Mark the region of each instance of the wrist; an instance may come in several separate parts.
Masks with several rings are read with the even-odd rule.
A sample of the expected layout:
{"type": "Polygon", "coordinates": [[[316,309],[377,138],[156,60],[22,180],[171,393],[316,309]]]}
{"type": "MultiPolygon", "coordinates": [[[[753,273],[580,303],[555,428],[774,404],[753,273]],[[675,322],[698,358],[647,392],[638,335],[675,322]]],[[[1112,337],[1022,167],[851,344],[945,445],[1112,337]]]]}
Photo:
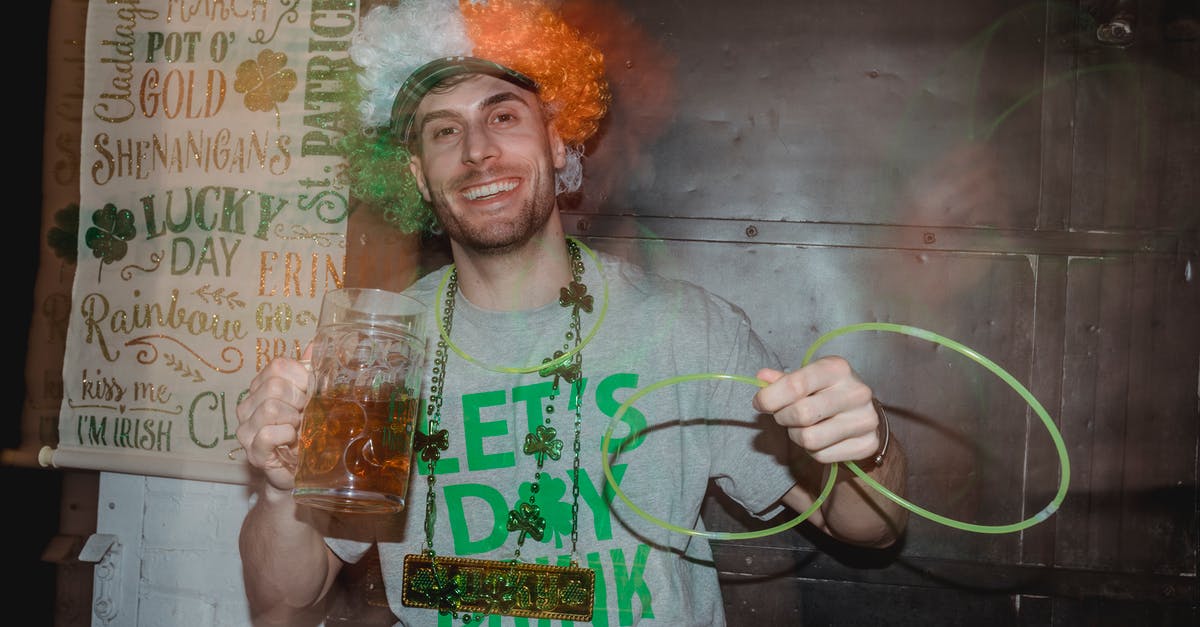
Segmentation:
{"type": "Polygon", "coordinates": [[[858,462],[860,466],[865,465],[869,467],[877,467],[882,465],[887,456],[889,446],[891,442],[891,435],[890,424],[887,415],[878,399],[873,397],[872,402],[874,408],[877,414],[878,421],[876,431],[879,445],[874,453],[858,462]]]}
{"type": "Polygon", "coordinates": [[[283,504],[289,504],[293,502],[292,493],[292,489],[284,489],[276,487],[269,481],[264,481],[262,485],[261,494],[261,499],[268,504],[273,506],[283,504]]]}

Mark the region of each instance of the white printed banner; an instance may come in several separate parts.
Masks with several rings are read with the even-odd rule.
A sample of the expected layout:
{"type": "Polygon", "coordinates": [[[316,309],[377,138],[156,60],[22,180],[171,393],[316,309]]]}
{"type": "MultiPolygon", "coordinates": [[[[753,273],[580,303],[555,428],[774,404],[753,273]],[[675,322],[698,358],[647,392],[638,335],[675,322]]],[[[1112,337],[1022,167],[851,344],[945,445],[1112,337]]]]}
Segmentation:
{"type": "Polygon", "coordinates": [[[347,49],[359,16],[358,0],[91,0],[87,17],[81,151],[78,255],[63,370],[64,388],[53,465],[241,483],[249,476],[237,449],[235,405],[255,372],[277,354],[296,355],[312,335],[322,293],[343,283],[349,201],[338,146],[342,92],[352,79],[347,49]]]}

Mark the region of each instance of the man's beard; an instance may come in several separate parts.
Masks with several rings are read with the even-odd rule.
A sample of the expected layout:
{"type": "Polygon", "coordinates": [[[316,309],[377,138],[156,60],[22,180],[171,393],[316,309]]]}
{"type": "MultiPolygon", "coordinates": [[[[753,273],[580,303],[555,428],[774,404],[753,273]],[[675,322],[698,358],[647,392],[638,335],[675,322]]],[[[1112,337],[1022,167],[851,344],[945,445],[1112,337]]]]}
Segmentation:
{"type": "MultiPolygon", "coordinates": [[[[482,223],[461,221],[449,211],[449,203],[444,192],[432,194],[433,209],[441,227],[448,237],[460,245],[480,253],[499,254],[520,248],[544,227],[555,206],[554,175],[552,171],[549,177],[539,174],[531,181],[534,185],[533,194],[524,201],[515,218],[502,221],[489,220],[482,223]]],[[[504,176],[504,172],[487,171],[468,175],[461,180],[455,181],[447,188],[457,190],[474,180],[504,176]]]]}

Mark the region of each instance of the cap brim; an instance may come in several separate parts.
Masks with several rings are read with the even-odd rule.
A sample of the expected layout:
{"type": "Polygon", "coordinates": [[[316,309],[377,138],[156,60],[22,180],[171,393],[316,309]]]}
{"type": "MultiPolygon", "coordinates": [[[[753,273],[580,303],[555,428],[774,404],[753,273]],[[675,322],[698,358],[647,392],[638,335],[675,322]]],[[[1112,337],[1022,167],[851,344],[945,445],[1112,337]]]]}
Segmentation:
{"type": "Polygon", "coordinates": [[[414,123],[414,114],[421,100],[436,86],[452,76],[464,74],[483,74],[504,80],[531,92],[538,93],[538,85],[533,79],[521,73],[494,62],[474,57],[457,56],[440,58],[425,64],[413,72],[401,87],[397,94],[392,108],[391,125],[394,136],[401,141],[410,141],[414,123]]]}

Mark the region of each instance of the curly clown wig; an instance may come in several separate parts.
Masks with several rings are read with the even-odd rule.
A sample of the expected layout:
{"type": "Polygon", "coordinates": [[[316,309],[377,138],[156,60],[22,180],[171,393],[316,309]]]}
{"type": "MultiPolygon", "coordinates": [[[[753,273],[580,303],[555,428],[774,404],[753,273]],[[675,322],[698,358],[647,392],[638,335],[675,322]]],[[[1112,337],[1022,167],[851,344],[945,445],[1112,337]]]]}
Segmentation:
{"type": "Polygon", "coordinates": [[[409,169],[412,114],[422,97],[446,77],[465,73],[481,73],[495,76],[537,93],[568,149],[568,165],[557,173],[556,193],[577,191],[582,181],[582,146],[595,132],[608,107],[610,95],[600,51],[540,0],[399,0],[394,6],[376,6],[363,18],[348,53],[358,67],[358,90],[350,94],[358,113],[343,141],[351,193],[380,210],[387,222],[406,233],[433,229],[437,223],[430,206],[425,202],[409,169]]]}

